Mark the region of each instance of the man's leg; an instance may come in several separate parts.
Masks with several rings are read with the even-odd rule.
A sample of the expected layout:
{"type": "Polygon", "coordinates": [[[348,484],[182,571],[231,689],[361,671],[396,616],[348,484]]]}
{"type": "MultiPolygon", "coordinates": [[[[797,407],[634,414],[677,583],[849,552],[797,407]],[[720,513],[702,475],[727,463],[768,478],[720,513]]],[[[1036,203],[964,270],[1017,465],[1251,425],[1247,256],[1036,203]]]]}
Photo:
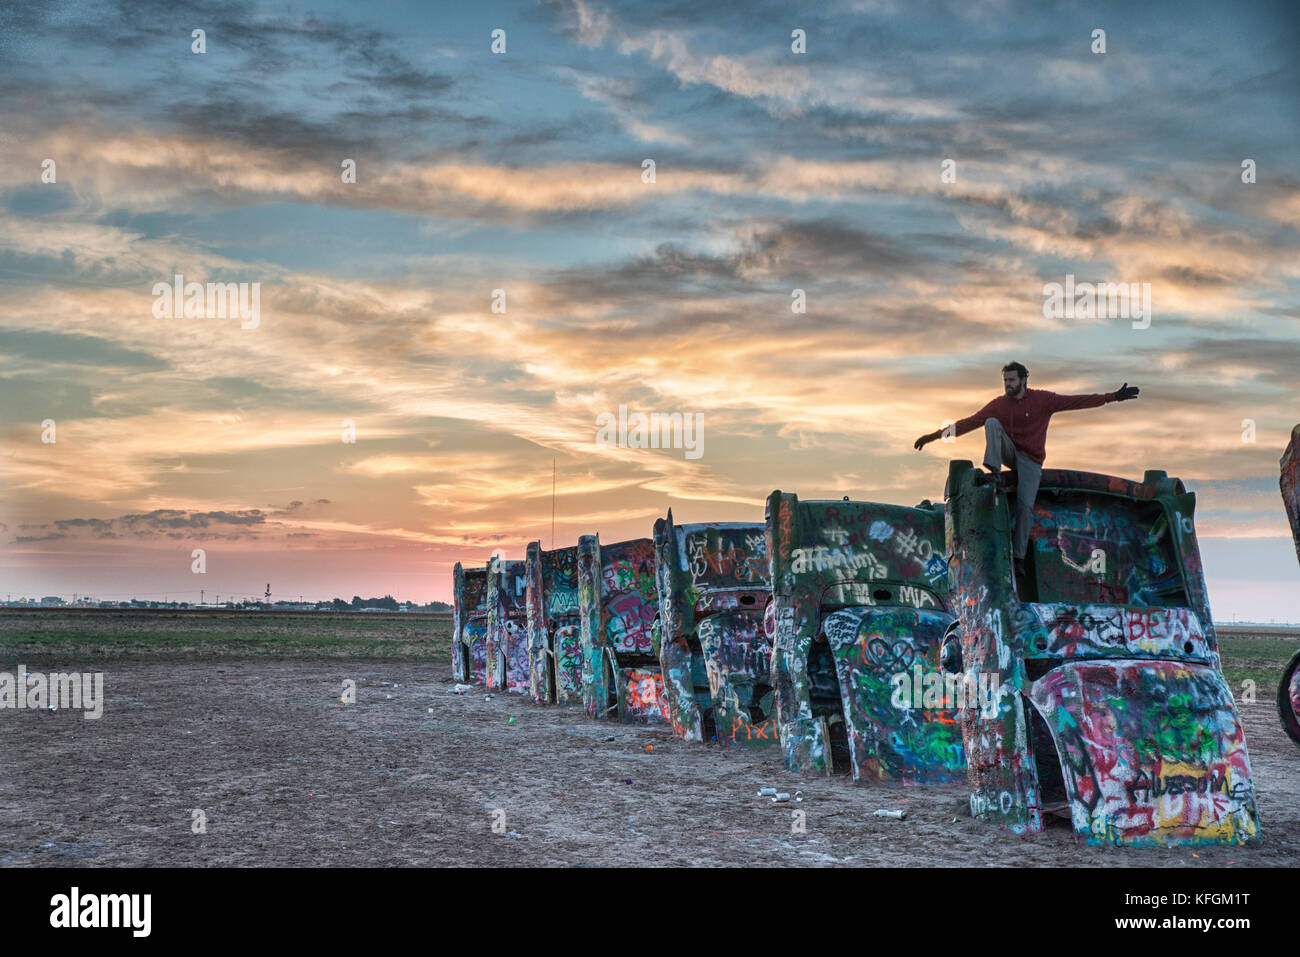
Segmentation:
{"type": "Polygon", "coordinates": [[[1018,563],[1023,563],[1027,550],[1029,534],[1033,519],[1033,508],[1041,478],[1042,467],[1025,453],[1019,451],[1016,456],[1017,488],[1016,512],[1013,545],[1013,556],[1018,563]]]}
{"type": "Polygon", "coordinates": [[[995,474],[999,472],[1001,465],[1017,465],[1017,451],[1014,444],[1006,434],[999,420],[995,418],[991,418],[985,421],[986,446],[983,464],[995,474]]]}

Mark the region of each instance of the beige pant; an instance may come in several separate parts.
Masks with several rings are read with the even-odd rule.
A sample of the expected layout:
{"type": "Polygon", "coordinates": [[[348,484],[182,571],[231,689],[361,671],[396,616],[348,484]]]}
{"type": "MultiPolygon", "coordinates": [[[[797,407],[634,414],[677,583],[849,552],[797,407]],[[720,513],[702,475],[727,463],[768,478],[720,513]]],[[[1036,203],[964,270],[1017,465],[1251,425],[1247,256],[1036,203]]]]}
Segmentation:
{"type": "Polygon", "coordinates": [[[1013,539],[1013,554],[1016,559],[1023,560],[1026,554],[1034,503],[1041,478],[1042,467],[1025,453],[1017,448],[1005,432],[1000,421],[990,417],[985,423],[986,445],[984,464],[995,472],[999,472],[1002,465],[1013,467],[1017,475],[1017,482],[1013,539]]]}

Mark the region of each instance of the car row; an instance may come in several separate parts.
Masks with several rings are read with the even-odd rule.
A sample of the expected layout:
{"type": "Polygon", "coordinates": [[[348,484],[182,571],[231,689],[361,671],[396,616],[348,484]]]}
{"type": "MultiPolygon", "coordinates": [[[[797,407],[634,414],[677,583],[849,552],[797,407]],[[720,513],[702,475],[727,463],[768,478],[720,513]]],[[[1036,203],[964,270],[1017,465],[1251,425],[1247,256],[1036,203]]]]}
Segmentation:
{"type": "Polygon", "coordinates": [[[496,558],[483,569],[455,566],[453,677],[550,703],[581,705],[592,718],[665,726],[685,741],[777,750],[790,773],[847,775],[860,784],[918,786],[967,781],[972,816],[1017,834],[1039,833],[1053,816],[1068,821],[1082,842],[1121,845],[1244,844],[1260,840],[1259,820],[1244,731],[1222,669],[1193,522],[1195,495],[1163,472],[1149,470],[1140,482],[1080,471],[1043,470],[1023,576],[1010,560],[1015,488],[961,460],[950,463],[944,501],[907,506],[868,501],[806,500],[778,489],[768,497],[763,523],[675,523],[672,514],[655,522],[652,537],[606,544],[596,535],[583,535],[574,547],[546,550],[534,541],[520,562],[496,558]]]}

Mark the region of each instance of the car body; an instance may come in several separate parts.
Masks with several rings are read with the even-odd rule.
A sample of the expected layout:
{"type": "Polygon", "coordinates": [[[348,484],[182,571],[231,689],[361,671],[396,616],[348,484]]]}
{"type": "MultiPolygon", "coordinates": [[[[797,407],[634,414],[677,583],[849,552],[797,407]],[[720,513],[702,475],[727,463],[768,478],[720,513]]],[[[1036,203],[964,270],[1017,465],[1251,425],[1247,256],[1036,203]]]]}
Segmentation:
{"type": "Polygon", "coordinates": [[[497,556],[488,565],[487,603],[489,614],[486,644],[486,682],[489,688],[520,694],[528,694],[530,666],[527,640],[526,577],[526,563],[522,560],[507,560],[497,556]]]}
{"type": "Polygon", "coordinates": [[[1288,444],[1280,460],[1280,470],[1279,487],[1295,544],[1298,560],[1300,560],[1300,423],[1294,427],[1288,444]]]}
{"type": "Polygon", "coordinates": [[[581,639],[583,654],[583,706],[592,717],[605,718],[615,713],[623,723],[667,724],[669,720],[657,644],[658,601],[655,581],[653,541],[646,538],[603,545],[597,535],[580,536],[578,547],[578,571],[581,639]]]}
{"type": "Polygon", "coordinates": [[[770,671],[771,645],[764,626],[764,612],[770,601],[770,575],[763,524],[754,523],[703,523],[675,525],[671,514],[655,523],[654,538],[660,614],[660,660],[673,733],[686,740],[762,746],[779,743],[773,706],[770,671]]]}
{"type": "Polygon", "coordinates": [[[1044,810],[1068,811],[1078,838],[1092,844],[1163,845],[1255,842],[1259,831],[1249,756],[1231,692],[1223,677],[1193,522],[1195,496],[1163,471],[1148,471],[1141,483],[1089,472],[1044,469],[1034,508],[1025,578],[1017,584],[1011,564],[1011,504],[1015,490],[1003,491],[968,461],[950,462],[947,495],[947,554],[959,625],[961,667],[998,676],[999,700],[994,713],[963,710],[972,815],[1022,834],[1042,831],[1044,810]]]}
{"type": "MultiPolygon", "coordinates": [[[[1290,440],[1280,461],[1280,489],[1299,559],[1300,555],[1300,424],[1293,428],[1290,440]]],[[[1296,744],[1300,745],[1300,651],[1290,661],[1279,684],[1277,700],[1278,710],[1284,729],[1296,744]]]]}
{"type": "Polygon", "coordinates": [[[854,780],[940,783],[964,778],[964,749],[953,694],[925,697],[941,677],[939,657],[944,635],[955,619],[948,606],[948,577],[943,552],[943,508],[926,501],[914,508],[863,501],[803,501],[778,489],[767,499],[766,532],[771,564],[775,630],[772,661],[777,717],[786,768],[798,772],[851,771],[854,780]],[[902,682],[909,686],[907,698],[895,697],[902,682]]]}
{"type": "Polygon", "coordinates": [[[578,704],[582,702],[582,653],[577,568],[577,546],[544,551],[540,542],[531,542],[526,551],[527,579],[526,595],[528,650],[530,669],[530,695],[538,703],[578,704]]]}
{"type": "Polygon", "coordinates": [[[488,621],[487,588],[487,568],[465,568],[459,561],[453,568],[453,614],[452,677],[458,682],[486,683],[486,645],[488,621]]]}

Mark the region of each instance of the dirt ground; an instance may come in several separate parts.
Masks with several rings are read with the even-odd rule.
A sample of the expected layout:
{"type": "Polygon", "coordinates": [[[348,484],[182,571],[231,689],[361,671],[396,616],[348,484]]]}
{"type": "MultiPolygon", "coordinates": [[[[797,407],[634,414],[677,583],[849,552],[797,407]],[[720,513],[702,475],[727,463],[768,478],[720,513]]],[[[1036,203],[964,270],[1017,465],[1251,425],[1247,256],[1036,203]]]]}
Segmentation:
{"type": "Polygon", "coordinates": [[[289,865],[877,865],[1293,865],[1300,861],[1300,810],[1293,799],[1300,781],[1300,750],[1282,734],[1269,700],[1242,706],[1266,841],[1257,849],[1144,850],[1078,847],[1064,822],[1033,838],[1002,833],[969,819],[965,787],[855,786],[847,780],[787,776],[775,752],[745,752],[677,741],[666,731],[595,722],[578,712],[480,692],[458,697],[432,663],[308,659],[262,660],[115,660],[43,662],[28,655],[30,670],[103,670],[106,700],[102,719],[86,721],[78,711],[0,711],[5,771],[0,777],[0,866],[289,865]],[[763,784],[804,792],[805,834],[792,833],[792,810],[755,795],[763,784]],[[356,681],[356,704],[340,703],[344,678],[356,681]],[[905,821],[876,818],[876,808],[907,809],[905,821]],[[206,833],[192,833],[193,810],[206,815],[206,833]],[[494,811],[504,811],[503,833],[493,832],[494,811]]]}

